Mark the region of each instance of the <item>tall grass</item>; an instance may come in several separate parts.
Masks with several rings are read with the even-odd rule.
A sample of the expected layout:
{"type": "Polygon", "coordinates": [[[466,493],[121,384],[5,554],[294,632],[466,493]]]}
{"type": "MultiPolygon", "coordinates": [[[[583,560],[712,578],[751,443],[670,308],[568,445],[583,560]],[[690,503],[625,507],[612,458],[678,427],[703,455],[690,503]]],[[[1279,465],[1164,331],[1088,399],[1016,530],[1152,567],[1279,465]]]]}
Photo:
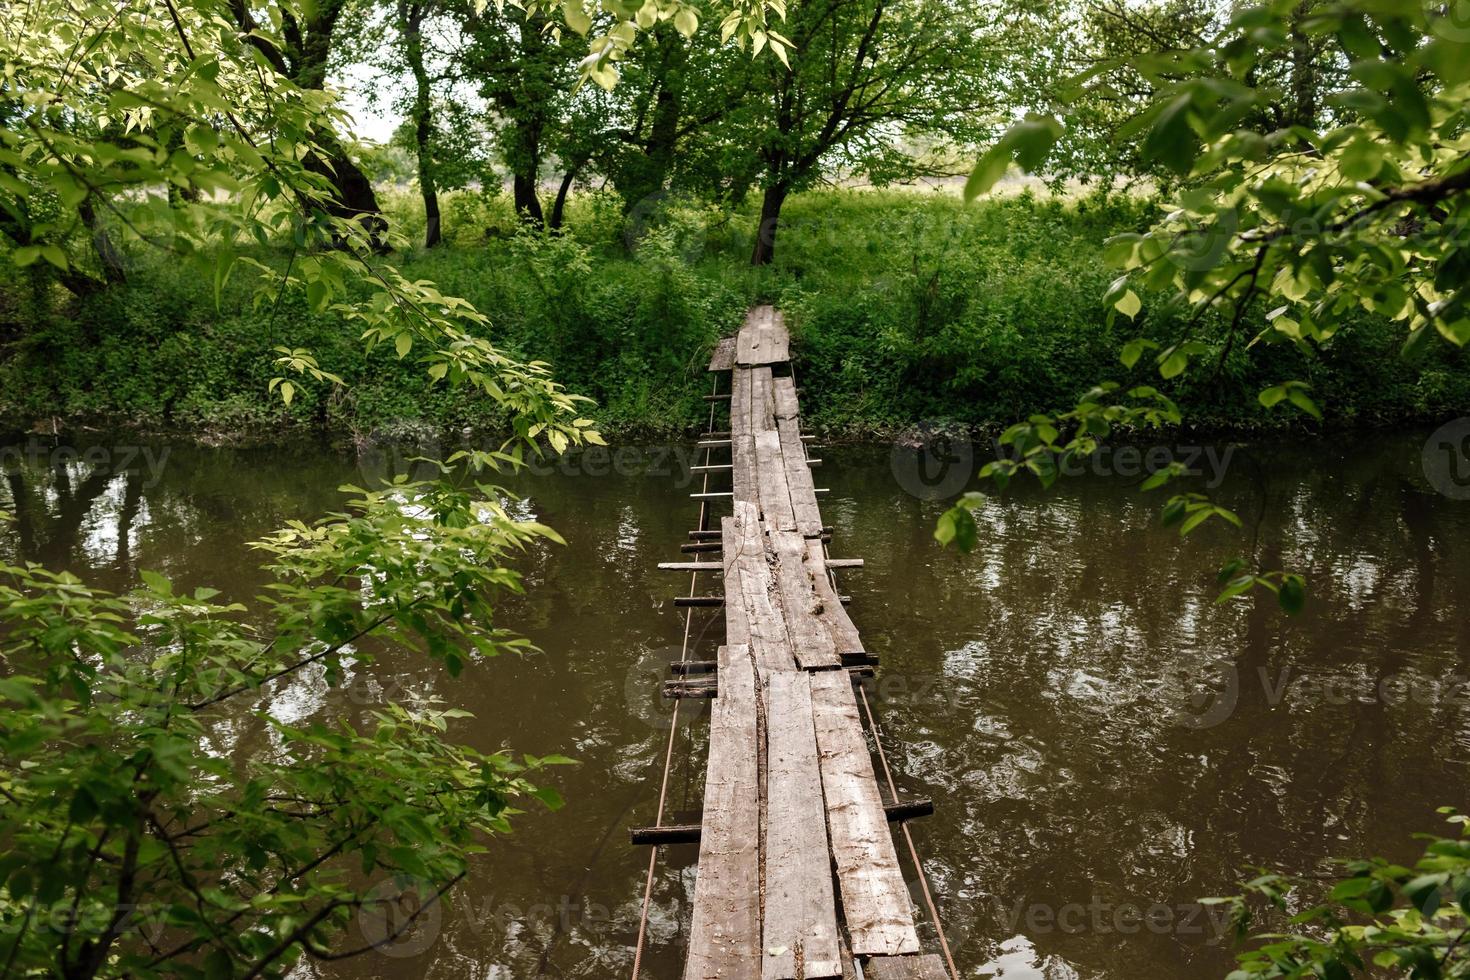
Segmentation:
{"type": "MultiPolygon", "coordinates": [[[[1062,405],[1099,380],[1147,381],[1147,364],[1126,372],[1116,359],[1121,342],[1138,335],[1173,339],[1183,320],[1158,297],[1147,297],[1139,323],[1109,321],[1099,300],[1113,274],[1101,261],[1101,243],[1115,232],[1144,229],[1155,216],[1151,203],[1127,198],[1039,199],[1027,194],[967,206],[944,192],[833,190],[798,195],[786,207],[773,266],[755,271],[747,265],[755,217],[691,203],[667,202],[625,218],[612,195],[589,193],[572,198],[565,235],[520,233],[504,195],[463,192],[445,195],[446,246],[430,251],[412,247],[397,258],[405,271],[467,298],[493,319],[492,338],[519,354],[551,362],[560,380],[599,403],[593,413],[607,430],[627,434],[690,430],[705,417],[705,359],[715,339],[734,330],[751,302],[772,301],[788,315],[810,424],[841,434],[881,433],[922,421],[986,426],[1062,405]]],[[[226,288],[218,308],[207,276],[139,248],[129,284],[81,302],[62,302],[13,270],[0,274],[0,332],[10,331],[0,366],[0,414],[20,424],[48,417],[169,429],[220,438],[261,439],[309,427],[345,433],[406,426],[496,428],[501,421],[491,406],[463,392],[425,390],[418,365],[382,350],[366,355],[350,328],[289,298],[257,310],[241,281],[226,288]],[[309,347],[349,385],[308,387],[288,410],[267,397],[271,346],[309,347]]],[[[1304,423],[1296,416],[1260,408],[1256,391],[1289,378],[1309,379],[1331,425],[1376,424],[1444,415],[1470,406],[1470,377],[1464,355],[1441,347],[1413,363],[1399,359],[1400,329],[1362,313],[1320,356],[1242,345],[1174,390],[1195,424],[1232,429],[1304,423]]],[[[389,217],[410,242],[419,236],[423,217],[412,194],[388,194],[389,217]]]]}

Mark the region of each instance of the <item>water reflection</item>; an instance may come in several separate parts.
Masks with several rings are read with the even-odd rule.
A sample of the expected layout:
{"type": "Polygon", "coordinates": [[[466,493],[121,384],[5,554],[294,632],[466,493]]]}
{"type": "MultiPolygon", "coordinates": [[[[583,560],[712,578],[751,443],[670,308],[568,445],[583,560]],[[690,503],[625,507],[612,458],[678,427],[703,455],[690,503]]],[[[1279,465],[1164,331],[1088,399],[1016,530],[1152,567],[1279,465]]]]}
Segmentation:
{"type": "MultiPolygon", "coordinates": [[[[1420,435],[1359,440],[1349,453],[1329,446],[1236,447],[1218,494],[1248,519],[1245,534],[1207,526],[1184,542],[1156,525],[1156,501],[1119,480],[1084,475],[1043,495],[1021,486],[979,513],[981,547],[969,557],[937,549],[930,533],[943,504],[910,496],[894,479],[885,450],[824,449],[825,518],[836,527],[834,555],[867,559],[843,581],[855,620],[883,662],[872,689],[903,793],[936,799],[939,813],[914,827],[958,962],[969,976],[1026,979],[1222,976],[1231,961],[1228,942],[1195,899],[1228,891],[1248,864],[1308,872],[1329,856],[1370,851],[1401,860],[1414,852],[1409,832],[1436,828],[1435,805],[1459,802],[1470,759],[1470,707],[1456,683],[1470,639],[1469,505],[1434,494],[1419,473],[1420,435]],[[1312,593],[1301,617],[1285,619],[1267,597],[1218,606],[1213,570],[1251,547],[1263,565],[1305,571],[1312,593]]],[[[508,482],[515,512],[557,527],[568,545],[539,547],[523,560],[529,594],[503,607],[503,622],[527,633],[542,653],[474,666],[453,682],[426,662],[381,660],[354,668],[341,689],[306,671],[219,724],[212,749],[235,757],[266,745],[268,728],[254,710],[292,721],[365,712],[385,698],[441,697],[476,713],[454,735],[483,748],[571,754],[584,764],[559,774],[567,809],[524,817],[512,837],[492,843],[428,943],[344,963],[302,965],[300,977],[610,977],[628,973],[648,855],[627,845],[626,826],[651,821],[667,728],[658,681],[683,640],[683,617],[668,605],[689,579],[655,571],[656,562],[676,559],[696,510],[676,478],[625,465],[587,473],[573,467],[508,482]]],[[[50,446],[36,457],[7,454],[0,504],[18,519],[0,533],[0,555],[69,568],[108,588],[125,588],[146,567],[247,600],[263,581],[244,543],[293,518],[309,520],[342,504],[337,486],[364,479],[353,460],[316,447],[267,452],[171,448],[166,458],[55,456],[50,446]]],[[[668,847],[658,867],[647,975],[678,975],[693,883],[693,847],[668,847]]],[[[670,810],[696,811],[701,794],[704,704],[693,704],[677,743],[670,810]]],[[[696,653],[709,655],[721,636],[718,611],[696,610],[691,621],[696,653]]]]}

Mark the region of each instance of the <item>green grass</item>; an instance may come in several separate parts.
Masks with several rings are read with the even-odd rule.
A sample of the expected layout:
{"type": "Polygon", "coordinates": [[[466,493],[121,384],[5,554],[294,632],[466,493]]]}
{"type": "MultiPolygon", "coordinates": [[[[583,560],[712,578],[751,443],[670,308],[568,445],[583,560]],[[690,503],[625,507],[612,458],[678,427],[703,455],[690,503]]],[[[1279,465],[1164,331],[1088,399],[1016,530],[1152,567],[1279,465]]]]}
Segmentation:
{"type": "MultiPolygon", "coordinates": [[[[913,191],[822,191],[792,198],[785,212],[774,265],[759,271],[747,266],[753,215],[679,204],[630,228],[610,195],[574,197],[565,237],[517,235],[503,195],[452,194],[445,201],[447,244],[436,250],[411,249],[395,258],[409,276],[431,279],[491,315],[495,342],[519,354],[548,361],[567,387],[597,399],[594,415],[610,433],[628,436],[690,431],[705,419],[706,357],[715,339],[734,330],[750,302],[774,301],[790,321],[809,424],[834,434],[877,434],[925,421],[984,427],[1065,405],[1098,380],[1147,381],[1147,364],[1126,372],[1117,361],[1117,348],[1131,336],[1176,337],[1183,320],[1149,296],[1139,323],[1108,321],[1099,298],[1115,274],[1100,261],[1101,243],[1112,233],[1145,228],[1154,215],[1151,203],[1125,199],[1044,200],[1024,195],[966,206],[949,194],[913,191]]],[[[77,304],[32,288],[25,272],[0,272],[0,415],[19,425],[43,418],[164,430],[217,439],[262,440],[309,428],[341,433],[413,427],[496,429],[503,420],[482,396],[425,387],[419,367],[383,351],[365,354],[352,329],[291,299],[256,310],[242,271],[225,291],[218,309],[206,274],[138,247],[130,284],[77,304]],[[288,411],[269,398],[270,348],[278,343],[311,348],[348,388],[308,387],[288,411]]],[[[1470,377],[1464,356],[1441,345],[1413,364],[1399,358],[1400,330],[1363,314],[1316,359],[1287,348],[1236,348],[1217,370],[1203,370],[1174,390],[1193,425],[1230,430],[1305,424],[1282,408],[1269,413],[1255,401],[1260,388],[1294,377],[1309,380],[1331,426],[1374,425],[1449,415],[1470,405],[1470,377]]],[[[411,194],[389,194],[389,216],[412,241],[423,221],[411,194]]]]}

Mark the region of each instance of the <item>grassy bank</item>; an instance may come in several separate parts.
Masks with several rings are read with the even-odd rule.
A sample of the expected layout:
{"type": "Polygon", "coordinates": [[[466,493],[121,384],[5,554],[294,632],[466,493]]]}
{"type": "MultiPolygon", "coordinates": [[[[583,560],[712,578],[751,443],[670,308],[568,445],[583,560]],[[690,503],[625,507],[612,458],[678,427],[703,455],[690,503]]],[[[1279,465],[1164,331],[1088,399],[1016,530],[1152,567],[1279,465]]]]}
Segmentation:
{"type": "MultiPolygon", "coordinates": [[[[598,401],[593,414],[608,431],[629,436],[690,430],[703,420],[707,353],[716,338],[735,329],[746,306],[759,299],[777,303],[791,321],[810,425],[839,435],[884,432],[922,421],[988,426],[1064,404],[1098,380],[1146,381],[1147,364],[1127,373],[1116,361],[1120,343],[1134,336],[1176,337],[1183,321],[1149,297],[1139,323],[1108,323],[1099,299],[1114,274],[1101,261],[1101,244],[1110,234],[1144,228],[1153,215],[1149,204],[1125,200],[1060,202],[1018,197],[965,206],[951,196],[920,192],[825,191],[795,197],[786,209],[774,266],[754,271],[746,263],[754,221],[751,215],[676,205],[626,222],[612,197],[588,194],[574,200],[565,237],[518,235],[504,197],[452,194],[446,204],[447,245],[430,253],[417,248],[397,257],[405,272],[468,299],[493,318],[495,341],[515,352],[551,362],[560,381],[598,401]]],[[[242,275],[226,287],[217,310],[211,282],[198,266],[170,261],[140,246],[132,256],[131,282],[81,302],[36,293],[25,271],[4,266],[0,312],[0,415],[15,425],[56,418],[64,423],[121,424],[226,440],[260,440],[307,428],[345,433],[412,427],[494,428],[500,421],[484,400],[449,391],[425,391],[418,366],[386,350],[364,354],[353,330],[290,299],[256,310],[242,275]],[[271,349],[278,344],[311,348],[349,387],[307,387],[288,410],[267,397],[271,349]]],[[[1363,314],[1319,359],[1284,350],[1234,349],[1219,372],[1204,372],[1175,391],[1195,424],[1236,430],[1301,423],[1301,416],[1261,409],[1255,392],[1288,378],[1307,378],[1331,425],[1373,425],[1448,415],[1470,406],[1470,374],[1465,357],[1441,344],[1414,362],[1400,360],[1401,330],[1363,314]]],[[[412,240],[422,219],[411,195],[393,195],[391,217],[412,240]]]]}

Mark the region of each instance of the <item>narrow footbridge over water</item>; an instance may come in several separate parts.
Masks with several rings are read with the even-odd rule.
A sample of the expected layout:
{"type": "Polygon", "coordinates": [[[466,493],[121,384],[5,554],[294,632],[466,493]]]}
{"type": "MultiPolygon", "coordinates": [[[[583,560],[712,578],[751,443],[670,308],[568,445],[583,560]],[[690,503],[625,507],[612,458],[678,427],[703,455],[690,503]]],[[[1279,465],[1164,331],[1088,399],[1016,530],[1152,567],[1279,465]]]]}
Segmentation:
{"type": "MultiPolygon", "coordinates": [[[[699,841],[699,853],[684,980],[792,980],[822,978],[941,980],[956,975],[906,819],[933,811],[928,801],[899,801],[861,676],[873,674],[878,657],[867,651],[836,587],[834,570],[861,567],[861,559],[834,559],[827,553],[832,530],[824,526],[800,420],[798,391],[789,360],[789,335],[779,312],[763,305],[752,309],[737,337],[721,341],[708,368],[715,374],[710,430],[704,440],[699,525],[683,548],[699,560],[664,563],[660,568],[691,574],[690,594],[674,600],[689,613],[697,606],[722,607],[727,636],[714,661],[689,659],[688,644],[664,689],[668,697],[713,697],[702,817],[698,824],[665,823],[668,763],[655,826],[633,829],[634,843],[654,845],[699,841]],[[921,948],[916,903],[932,915],[938,954],[921,948]],[[901,834],[915,894],[911,895],[890,824],[901,834]],[[714,431],[720,406],[729,404],[729,430],[714,431]],[[872,736],[884,780],[880,787],[868,738],[872,736]],[[713,489],[728,475],[730,489],[713,489]]],[[[645,923],[655,864],[654,852],[644,902],[645,923]]],[[[641,928],[633,975],[638,975],[644,934],[641,928]]]]}

